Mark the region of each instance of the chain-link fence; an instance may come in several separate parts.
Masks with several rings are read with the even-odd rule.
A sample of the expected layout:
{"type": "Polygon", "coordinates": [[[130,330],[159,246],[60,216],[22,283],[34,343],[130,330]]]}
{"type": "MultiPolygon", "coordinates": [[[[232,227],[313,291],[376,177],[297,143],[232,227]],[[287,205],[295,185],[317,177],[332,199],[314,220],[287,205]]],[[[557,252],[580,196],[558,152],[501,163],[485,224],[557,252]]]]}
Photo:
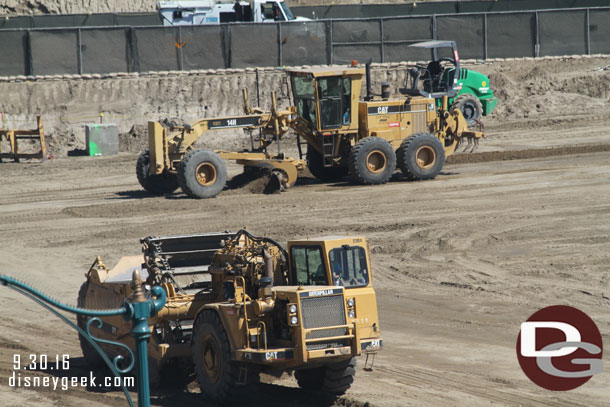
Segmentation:
{"type": "Polygon", "coordinates": [[[126,26],[0,30],[0,75],[40,75],[154,71],[329,64],[347,64],[353,60],[383,62],[424,60],[430,57],[424,50],[408,47],[413,43],[430,39],[456,40],[462,58],[476,59],[610,53],[610,7],[598,8],[414,16],[360,19],[345,19],[267,24],[244,23],[202,26],[163,27],[159,26],[126,26]]]}
{"type": "MultiPolygon", "coordinates": [[[[465,0],[425,2],[404,0],[403,3],[371,4],[338,4],[314,6],[304,6],[292,5],[291,9],[294,15],[314,19],[365,18],[373,18],[399,16],[413,16],[470,13],[493,13],[497,12],[533,10],[605,7],[610,7],[610,0],[529,0],[465,0]]],[[[0,29],[29,28],[53,28],[107,26],[145,26],[164,25],[159,12],[132,12],[130,13],[106,13],[59,15],[0,16],[0,29]]]]}
{"type": "Polygon", "coordinates": [[[521,0],[479,0],[435,1],[431,2],[411,1],[404,1],[404,3],[372,4],[338,4],[315,6],[290,6],[295,15],[309,18],[326,19],[351,18],[371,18],[397,16],[431,15],[446,14],[503,12],[512,11],[583,8],[604,7],[610,7],[610,0],[521,0]]]}

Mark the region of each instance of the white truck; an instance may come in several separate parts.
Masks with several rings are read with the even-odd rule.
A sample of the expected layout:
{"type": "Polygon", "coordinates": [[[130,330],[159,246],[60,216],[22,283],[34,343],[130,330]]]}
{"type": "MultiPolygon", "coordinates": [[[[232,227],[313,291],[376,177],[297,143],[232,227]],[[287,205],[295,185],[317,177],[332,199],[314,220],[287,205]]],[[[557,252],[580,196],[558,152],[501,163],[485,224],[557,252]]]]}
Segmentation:
{"type": "Polygon", "coordinates": [[[158,6],[164,26],[187,25],[205,25],[235,22],[270,22],[293,21],[310,21],[306,18],[294,16],[284,0],[252,0],[248,1],[218,0],[176,0],[172,1],[159,1],[158,6]]]}

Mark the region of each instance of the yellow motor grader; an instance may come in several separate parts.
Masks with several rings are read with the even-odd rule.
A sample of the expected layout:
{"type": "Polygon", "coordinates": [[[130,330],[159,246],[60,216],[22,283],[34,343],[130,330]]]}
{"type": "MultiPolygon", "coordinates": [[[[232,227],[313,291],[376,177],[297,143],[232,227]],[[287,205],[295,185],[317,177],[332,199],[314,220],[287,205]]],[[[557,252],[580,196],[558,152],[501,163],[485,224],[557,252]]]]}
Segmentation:
{"type": "MultiPolygon", "coordinates": [[[[341,395],[351,386],[355,373],[356,356],[366,354],[365,368],[372,365],[375,353],[382,348],[382,344],[368,243],[363,237],[335,236],[289,241],[286,249],[272,239],[254,236],[244,229],[236,233],[228,232],[142,239],[143,255],[122,258],[114,268],[108,270],[99,257],[90,270],[77,298],[79,306],[89,308],[110,307],[121,303],[132,294],[131,277],[135,270],[147,281],[145,286],[160,285],[167,292],[167,304],[157,315],[149,320],[152,335],[148,347],[151,381],[158,381],[161,368],[173,362],[187,363],[194,368],[202,392],[206,398],[218,401],[227,400],[236,385],[256,382],[261,371],[275,374],[292,370],[301,388],[321,391],[331,395],[341,395]]],[[[119,317],[102,317],[102,324],[90,324],[90,333],[97,337],[121,342],[133,348],[131,322],[119,317]]],[[[86,340],[80,337],[83,354],[90,364],[97,365],[102,361],[86,340]]],[[[85,329],[88,319],[80,315],[78,325],[85,329]]],[[[111,356],[118,349],[102,345],[111,356]]]]}
{"type": "Polygon", "coordinates": [[[149,151],[145,151],[138,160],[137,173],[140,184],[150,193],[161,194],[173,192],[179,187],[189,196],[197,198],[210,198],[221,192],[226,183],[226,166],[222,159],[233,159],[245,166],[269,168],[283,187],[289,187],[296,182],[298,171],[307,166],[312,174],[322,180],[339,179],[349,174],[354,182],[364,184],[381,184],[387,182],[398,167],[409,180],[422,180],[434,178],[441,170],[447,156],[453,154],[459,144],[466,140],[473,151],[484,134],[481,127],[476,131],[471,129],[459,108],[448,109],[447,94],[443,96],[438,109],[435,97],[422,91],[415,78],[410,89],[400,89],[400,94],[391,96],[389,83],[382,84],[381,95],[373,96],[370,84],[370,68],[365,69],[356,67],[332,67],[285,70],[290,79],[294,105],[284,110],[277,110],[275,95],[272,96],[272,108],[269,112],[250,108],[247,102],[247,94],[244,89],[245,116],[204,119],[189,125],[178,125],[174,123],[149,122],[149,151]],[[193,149],[193,144],[208,130],[228,128],[261,129],[250,151],[232,152],[193,149]],[[280,150],[280,139],[290,128],[297,134],[299,158],[285,157],[280,150]],[[278,154],[269,153],[267,149],[274,140],[278,144],[278,154]],[[367,94],[361,99],[361,90],[365,73],[367,94]],[[306,153],[302,152],[302,144],[307,146],[306,153]]]}

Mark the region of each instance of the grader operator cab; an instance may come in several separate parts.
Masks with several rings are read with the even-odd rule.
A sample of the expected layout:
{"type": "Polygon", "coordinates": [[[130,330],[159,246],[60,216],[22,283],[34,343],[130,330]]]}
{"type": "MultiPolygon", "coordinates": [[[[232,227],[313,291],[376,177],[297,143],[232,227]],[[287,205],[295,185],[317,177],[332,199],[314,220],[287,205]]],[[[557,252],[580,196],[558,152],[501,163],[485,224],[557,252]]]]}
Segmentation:
{"type": "MultiPolygon", "coordinates": [[[[122,258],[114,269],[107,269],[99,257],[89,271],[77,298],[79,306],[87,308],[120,304],[133,292],[130,284],[132,273],[137,270],[146,280],[147,287],[159,284],[167,293],[167,304],[149,323],[152,333],[148,348],[151,381],[158,381],[161,369],[173,362],[193,366],[204,397],[217,401],[226,400],[234,390],[234,385],[257,381],[259,372],[279,373],[292,370],[300,386],[309,390],[318,390],[338,396],[350,388],[355,372],[356,355],[367,354],[365,366],[372,366],[375,354],[382,346],[369,249],[364,237],[336,236],[290,241],[286,249],[272,239],[253,236],[244,229],[236,233],[226,232],[160,238],[152,237],[142,239],[143,255],[122,258]]],[[[104,317],[101,324],[90,324],[89,329],[94,336],[121,342],[133,348],[130,322],[118,317],[104,317]]],[[[86,340],[80,337],[83,354],[90,364],[97,365],[102,361],[86,340]]],[[[85,329],[89,320],[79,315],[78,325],[85,329]]],[[[112,356],[118,350],[105,345],[104,349],[112,356]]]]}
{"type": "Polygon", "coordinates": [[[441,170],[447,157],[464,141],[468,141],[466,148],[472,152],[484,134],[480,125],[478,130],[469,129],[467,122],[459,108],[448,109],[448,94],[441,97],[439,107],[433,94],[428,97],[417,94],[391,96],[389,84],[382,84],[381,95],[373,95],[370,83],[370,68],[365,69],[356,67],[330,67],[286,70],[291,82],[294,105],[282,110],[277,109],[274,93],[270,112],[250,107],[244,90],[245,116],[204,119],[191,124],[149,122],[149,150],[141,155],[137,165],[138,180],[147,191],[157,194],[171,193],[179,187],[188,195],[197,198],[209,198],[219,194],[226,184],[226,167],[222,159],[233,159],[244,166],[269,168],[274,175],[278,185],[285,188],[292,186],[296,181],[299,171],[307,166],[312,174],[322,180],[339,179],[349,174],[353,182],[364,184],[381,184],[387,182],[398,167],[409,180],[433,179],[441,170]],[[242,128],[250,131],[252,148],[248,151],[236,152],[201,150],[194,149],[192,145],[210,129],[242,128]],[[299,158],[286,157],[280,150],[280,140],[289,129],[297,134],[299,158]],[[360,97],[365,73],[367,94],[365,98],[360,97]],[[277,145],[277,153],[269,152],[268,148],[275,141],[277,145]],[[252,135],[256,129],[260,130],[257,136],[252,135]],[[304,144],[307,152],[301,151],[304,144]]]}

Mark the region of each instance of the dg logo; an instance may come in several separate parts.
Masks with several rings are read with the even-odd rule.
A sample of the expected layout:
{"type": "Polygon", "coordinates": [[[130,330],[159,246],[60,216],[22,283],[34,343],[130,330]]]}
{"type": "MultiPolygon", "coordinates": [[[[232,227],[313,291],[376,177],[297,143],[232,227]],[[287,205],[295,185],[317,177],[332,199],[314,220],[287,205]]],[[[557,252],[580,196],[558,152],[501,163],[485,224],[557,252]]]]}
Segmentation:
{"type": "Polygon", "coordinates": [[[535,313],[525,322],[521,324],[521,328],[517,341],[517,354],[519,363],[526,376],[536,384],[548,390],[560,391],[571,390],[584,384],[594,375],[602,372],[603,368],[602,356],[603,348],[602,340],[599,330],[591,318],[583,312],[575,308],[567,306],[550,306],[535,313]]]}

